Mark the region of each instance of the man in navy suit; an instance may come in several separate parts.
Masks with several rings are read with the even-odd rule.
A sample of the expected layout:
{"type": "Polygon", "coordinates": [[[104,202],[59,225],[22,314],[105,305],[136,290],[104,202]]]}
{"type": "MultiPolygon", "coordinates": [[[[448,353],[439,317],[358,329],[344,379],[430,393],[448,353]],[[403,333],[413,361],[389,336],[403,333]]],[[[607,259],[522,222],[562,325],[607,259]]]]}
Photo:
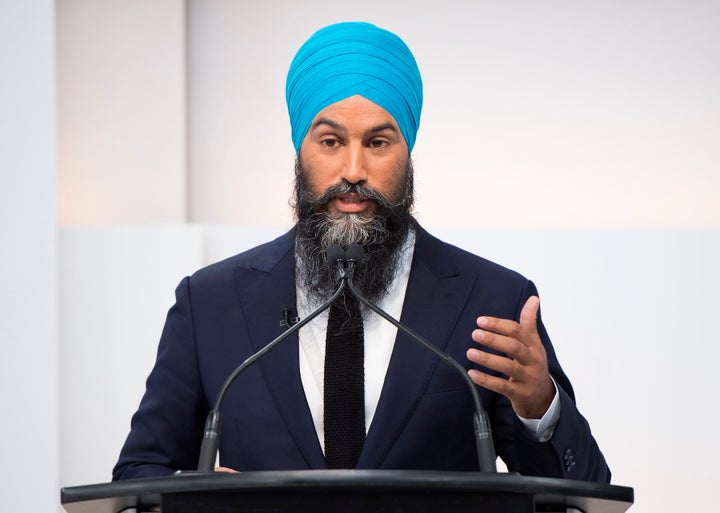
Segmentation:
{"type": "MultiPolygon", "coordinates": [[[[198,271],[180,283],[161,338],[156,364],[112,478],[117,479],[165,475],[196,466],[205,418],[225,378],[240,363],[286,329],[277,321],[306,316],[337,288],[335,272],[325,264],[325,250],[332,244],[362,243],[367,254],[356,270],[356,285],[368,297],[445,352],[464,363],[490,417],[496,451],[511,471],[534,475],[609,482],[610,473],[587,424],[575,406],[572,388],[559,364],[539,314],[539,300],[533,283],[516,273],[440,241],[428,234],[412,217],[413,175],[411,157],[422,106],[422,80],[411,52],[396,35],[366,23],[341,23],[319,30],[299,50],[288,73],[287,100],[296,152],[295,228],[278,239],[198,271]]],[[[351,298],[343,295],[341,309],[347,317],[337,328],[326,312],[264,356],[234,382],[224,401],[219,469],[229,471],[336,468],[341,467],[399,469],[474,470],[478,469],[473,431],[473,404],[463,378],[369,310],[351,305],[351,298]],[[334,332],[345,333],[351,324],[360,340],[360,363],[350,369],[360,371],[360,442],[350,464],[336,464],[333,447],[336,428],[329,430],[328,351],[334,332]]]]}

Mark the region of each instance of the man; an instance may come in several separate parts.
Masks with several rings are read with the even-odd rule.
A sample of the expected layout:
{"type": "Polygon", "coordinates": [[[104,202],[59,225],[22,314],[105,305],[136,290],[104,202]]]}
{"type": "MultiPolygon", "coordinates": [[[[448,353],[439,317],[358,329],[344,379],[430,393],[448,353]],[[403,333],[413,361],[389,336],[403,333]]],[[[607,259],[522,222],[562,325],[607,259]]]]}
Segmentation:
{"type": "MultiPolygon", "coordinates": [[[[356,285],[366,296],[466,366],[491,420],[496,451],[511,470],[525,474],[609,482],[610,473],[583,417],[575,406],[571,385],[560,367],[539,315],[539,302],[534,285],[520,275],[437,240],[422,229],[412,217],[413,171],[410,157],[420,118],[422,91],[420,75],[410,49],[394,34],[365,23],[342,23],[319,30],[300,49],[291,66],[287,83],[287,100],[296,152],[295,228],[278,239],[201,270],[180,283],[160,343],[157,361],[114,474],[114,479],[163,475],[196,466],[205,418],[224,380],[237,365],[282,332],[280,311],[290,323],[296,312],[302,318],[331,296],[338,285],[334,270],[326,264],[325,250],[332,244],[362,244],[366,255],[356,270],[356,285]]],[[[330,309],[273,350],[236,380],[224,400],[220,469],[245,470],[331,468],[361,468],[477,470],[472,420],[473,405],[464,380],[424,349],[364,307],[347,291],[330,309]]]]}

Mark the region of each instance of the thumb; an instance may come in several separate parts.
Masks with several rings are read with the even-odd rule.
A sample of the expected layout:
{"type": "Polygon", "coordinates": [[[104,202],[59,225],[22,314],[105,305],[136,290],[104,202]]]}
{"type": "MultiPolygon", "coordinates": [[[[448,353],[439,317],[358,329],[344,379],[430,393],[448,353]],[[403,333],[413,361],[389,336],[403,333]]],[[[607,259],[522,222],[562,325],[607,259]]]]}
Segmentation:
{"type": "Polygon", "coordinates": [[[536,296],[530,296],[528,299],[522,309],[520,315],[520,327],[532,333],[537,333],[537,318],[540,302],[539,298],[536,296]]]}

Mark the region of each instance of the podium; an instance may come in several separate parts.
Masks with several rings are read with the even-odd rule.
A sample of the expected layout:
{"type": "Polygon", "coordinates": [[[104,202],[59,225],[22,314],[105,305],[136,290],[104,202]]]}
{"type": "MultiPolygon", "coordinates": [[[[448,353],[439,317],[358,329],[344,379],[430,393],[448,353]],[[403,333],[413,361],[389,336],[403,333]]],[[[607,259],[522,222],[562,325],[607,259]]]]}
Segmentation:
{"type": "Polygon", "coordinates": [[[185,474],[160,478],[150,478],[62,488],[61,501],[67,513],[140,513],[151,512],[174,513],[364,513],[560,513],[623,513],[633,504],[633,488],[561,479],[529,477],[512,474],[483,474],[475,472],[449,472],[393,470],[308,470],[304,471],[271,471],[234,474],[221,473],[185,474]]]}

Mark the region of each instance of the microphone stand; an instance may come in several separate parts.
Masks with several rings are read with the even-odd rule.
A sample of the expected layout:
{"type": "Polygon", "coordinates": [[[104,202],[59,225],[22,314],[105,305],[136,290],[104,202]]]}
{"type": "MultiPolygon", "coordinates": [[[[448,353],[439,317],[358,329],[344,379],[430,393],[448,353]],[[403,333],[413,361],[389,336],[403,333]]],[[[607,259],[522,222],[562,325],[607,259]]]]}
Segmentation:
{"type": "Polygon", "coordinates": [[[299,322],[291,327],[243,362],[230,374],[220,389],[213,407],[207,418],[196,472],[213,472],[219,444],[221,417],[220,406],[229,387],[240,374],[278,344],[300,329],[329,307],[343,292],[346,288],[362,303],[416,341],[462,375],[470,390],[475,408],[474,421],[476,443],[479,467],[482,472],[496,472],[495,455],[489,420],[481,404],[477,390],[464,368],[455,360],[435,347],[421,336],[392,317],[365,297],[354,287],[353,278],[356,262],[362,259],[364,251],[361,246],[353,244],[346,253],[338,246],[332,246],[327,250],[328,261],[335,265],[340,284],[334,294],[324,303],[299,322]]]}
{"type": "Polygon", "coordinates": [[[204,435],[201,446],[198,461],[197,472],[213,472],[215,462],[219,447],[221,415],[220,408],[222,401],[229,387],[237,377],[247,368],[263,356],[278,344],[300,329],[329,307],[343,292],[347,284],[347,273],[336,250],[328,250],[328,261],[335,264],[340,282],[335,293],[324,303],[299,322],[288,329],[261,349],[242,362],[228,377],[218,393],[213,409],[209,412],[204,429],[204,435]]]}
{"type": "Polygon", "coordinates": [[[355,287],[353,281],[354,269],[357,261],[361,260],[364,252],[361,246],[351,249],[353,245],[348,248],[348,268],[345,276],[348,290],[362,303],[434,354],[444,362],[462,375],[470,390],[475,408],[474,420],[474,429],[479,467],[480,472],[497,473],[496,458],[490,424],[487,414],[482,406],[477,389],[464,368],[454,359],[449,355],[441,351],[421,336],[392,317],[379,307],[364,297],[360,291],[355,287]]]}

